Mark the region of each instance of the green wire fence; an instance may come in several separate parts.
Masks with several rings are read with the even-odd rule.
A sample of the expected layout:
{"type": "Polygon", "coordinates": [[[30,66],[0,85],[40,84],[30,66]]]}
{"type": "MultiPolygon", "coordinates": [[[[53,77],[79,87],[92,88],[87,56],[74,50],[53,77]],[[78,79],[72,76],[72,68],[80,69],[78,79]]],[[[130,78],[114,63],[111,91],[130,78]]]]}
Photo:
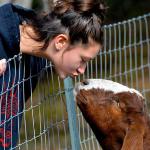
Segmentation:
{"type": "Polygon", "coordinates": [[[52,64],[44,59],[40,59],[32,58],[26,55],[20,54],[12,58],[7,60],[7,78],[5,74],[0,77],[2,84],[0,88],[0,108],[1,112],[0,117],[0,132],[4,133],[4,137],[0,137],[0,144],[6,145],[9,140],[11,149],[24,150],[72,150],[99,150],[101,149],[93,133],[88,125],[85,121],[80,111],[76,105],[72,91],[75,83],[87,78],[98,78],[109,79],[139,90],[144,95],[149,108],[150,104],[150,14],[146,14],[142,16],[114,24],[106,25],[103,27],[104,35],[104,47],[96,57],[95,59],[87,63],[87,68],[85,73],[74,79],[68,78],[63,81],[59,79],[59,78],[56,74],[52,64]],[[18,117],[17,129],[18,136],[17,144],[13,145],[13,138],[15,137],[8,136],[6,127],[8,122],[10,125],[10,135],[13,131],[13,119],[18,117]],[[22,104],[14,108],[14,98],[16,98],[17,104],[22,104]],[[13,82],[11,82],[12,74],[14,78],[13,82]],[[16,89],[18,90],[18,94],[15,93],[16,89]],[[8,84],[4,84],[7,80],[8,84]],[[10,112],[9,116],[6,115],[10,112]],[[2,115],[5,115],[4,119],[2,115]],[[20,108],[22,106],[22,111],[20,108]]]}

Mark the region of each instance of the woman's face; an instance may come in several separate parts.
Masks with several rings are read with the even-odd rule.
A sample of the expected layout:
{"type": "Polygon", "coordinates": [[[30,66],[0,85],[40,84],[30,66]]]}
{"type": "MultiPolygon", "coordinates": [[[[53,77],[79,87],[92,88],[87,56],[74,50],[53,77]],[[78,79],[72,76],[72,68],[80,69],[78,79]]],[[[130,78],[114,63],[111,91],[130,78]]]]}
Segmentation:
{"type": "Polygon", "coordinates": [[[65,51],[59,55],[59,58],[55,59],[54,64],[57,72],[60,77],[61,78],[63,79],[67,77],[68,76],[74,77],[80,75],[78,74],[83,74],[85,71],[87,62],[95,57],[98,53],[101,47],[101,45],[100,44],[95,42],[91,40],[90,40],[88,44],[84,45],[80,43],[73,46],[68,46],[67,50],[63,50],[65,51]]]}

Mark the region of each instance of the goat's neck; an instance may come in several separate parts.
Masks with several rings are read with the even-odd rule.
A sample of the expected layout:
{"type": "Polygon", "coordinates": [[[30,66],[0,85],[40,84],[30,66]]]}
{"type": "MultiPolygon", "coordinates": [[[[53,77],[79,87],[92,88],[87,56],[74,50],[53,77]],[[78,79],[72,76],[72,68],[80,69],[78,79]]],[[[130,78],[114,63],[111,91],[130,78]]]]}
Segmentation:
{"type": "Polygon", "coordinates": [[[144,144],[144,150],[149,150],[150,148],[150,119],[148,116],[147,120],[147,124],[144,137],[144,142],[143,140],[144,144]]]}

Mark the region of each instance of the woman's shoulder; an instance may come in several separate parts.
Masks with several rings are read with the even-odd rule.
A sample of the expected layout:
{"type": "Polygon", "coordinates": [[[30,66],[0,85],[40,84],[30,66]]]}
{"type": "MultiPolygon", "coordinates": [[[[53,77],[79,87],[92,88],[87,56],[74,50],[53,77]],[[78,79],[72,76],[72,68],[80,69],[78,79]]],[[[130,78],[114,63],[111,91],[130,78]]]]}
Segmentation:
{"type": "Polygon", "coordinates": [[[0,17],[6,17],[10,15],[11,13],[12,15],[12,4],[10,3],[5,3],[7,4],[0,5],[0,17]]]}
{"type": "Polygon", "coordinates": [[[15,12],[21,15],[26,15],[27,13],[31,13],[35,12],[31,9],[29,9],[19,5],[10,3],[6,3],[2,5],[0,5],[0,15],[4,13],[2,12],[6,12],[3,14],[7,15],[7,14],[15,12]]]}
{"type": "Polygon", "coordinates": [[[26,11],[30,10],[30,9],[23,7],[23,6],[11,3],[3,3],[5,4],[0,4],[0,9],[2,9],[6,8],[4,9],[9,8],[15,9],[26,10],[26,11]]]}
{"type": "Polygon", "coordinates": [[[4,53],[9,57],[11,57],[19,53],[19,18],[13,10],[13,4],[9,3],[5,4],[0,6],[0,38],[0,55],[2,58],[2,53],[4,53]]]}
{"type": "Polygon", "coordinates": [[[0,9],[7,8],[12,6],[12,3],[4,3],[6,4],[1,4],[0,7],[0,9]]]}

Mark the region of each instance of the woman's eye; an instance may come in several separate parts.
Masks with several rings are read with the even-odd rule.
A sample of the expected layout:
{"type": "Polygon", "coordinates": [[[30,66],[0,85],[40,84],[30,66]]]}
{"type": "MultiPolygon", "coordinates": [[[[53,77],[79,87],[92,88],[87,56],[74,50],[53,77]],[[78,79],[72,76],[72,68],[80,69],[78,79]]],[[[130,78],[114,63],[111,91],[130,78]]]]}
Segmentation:
{"type": "Polygon", "coordinates": [[[82,61],[85,62],[85,61],[82,57],[82,61]]]}
{"type": "Polygon", "coordinates": [[[86,63],[86,59],[85,61],[82,57],[81,59],[82,63],[86,63]]]}
{"type": "Polygon", "coordinates": [[[82,57],[81,58],[81,63],[86,63],[92,60],[92,59],[89,58],[89,59],[82,57]]]}

